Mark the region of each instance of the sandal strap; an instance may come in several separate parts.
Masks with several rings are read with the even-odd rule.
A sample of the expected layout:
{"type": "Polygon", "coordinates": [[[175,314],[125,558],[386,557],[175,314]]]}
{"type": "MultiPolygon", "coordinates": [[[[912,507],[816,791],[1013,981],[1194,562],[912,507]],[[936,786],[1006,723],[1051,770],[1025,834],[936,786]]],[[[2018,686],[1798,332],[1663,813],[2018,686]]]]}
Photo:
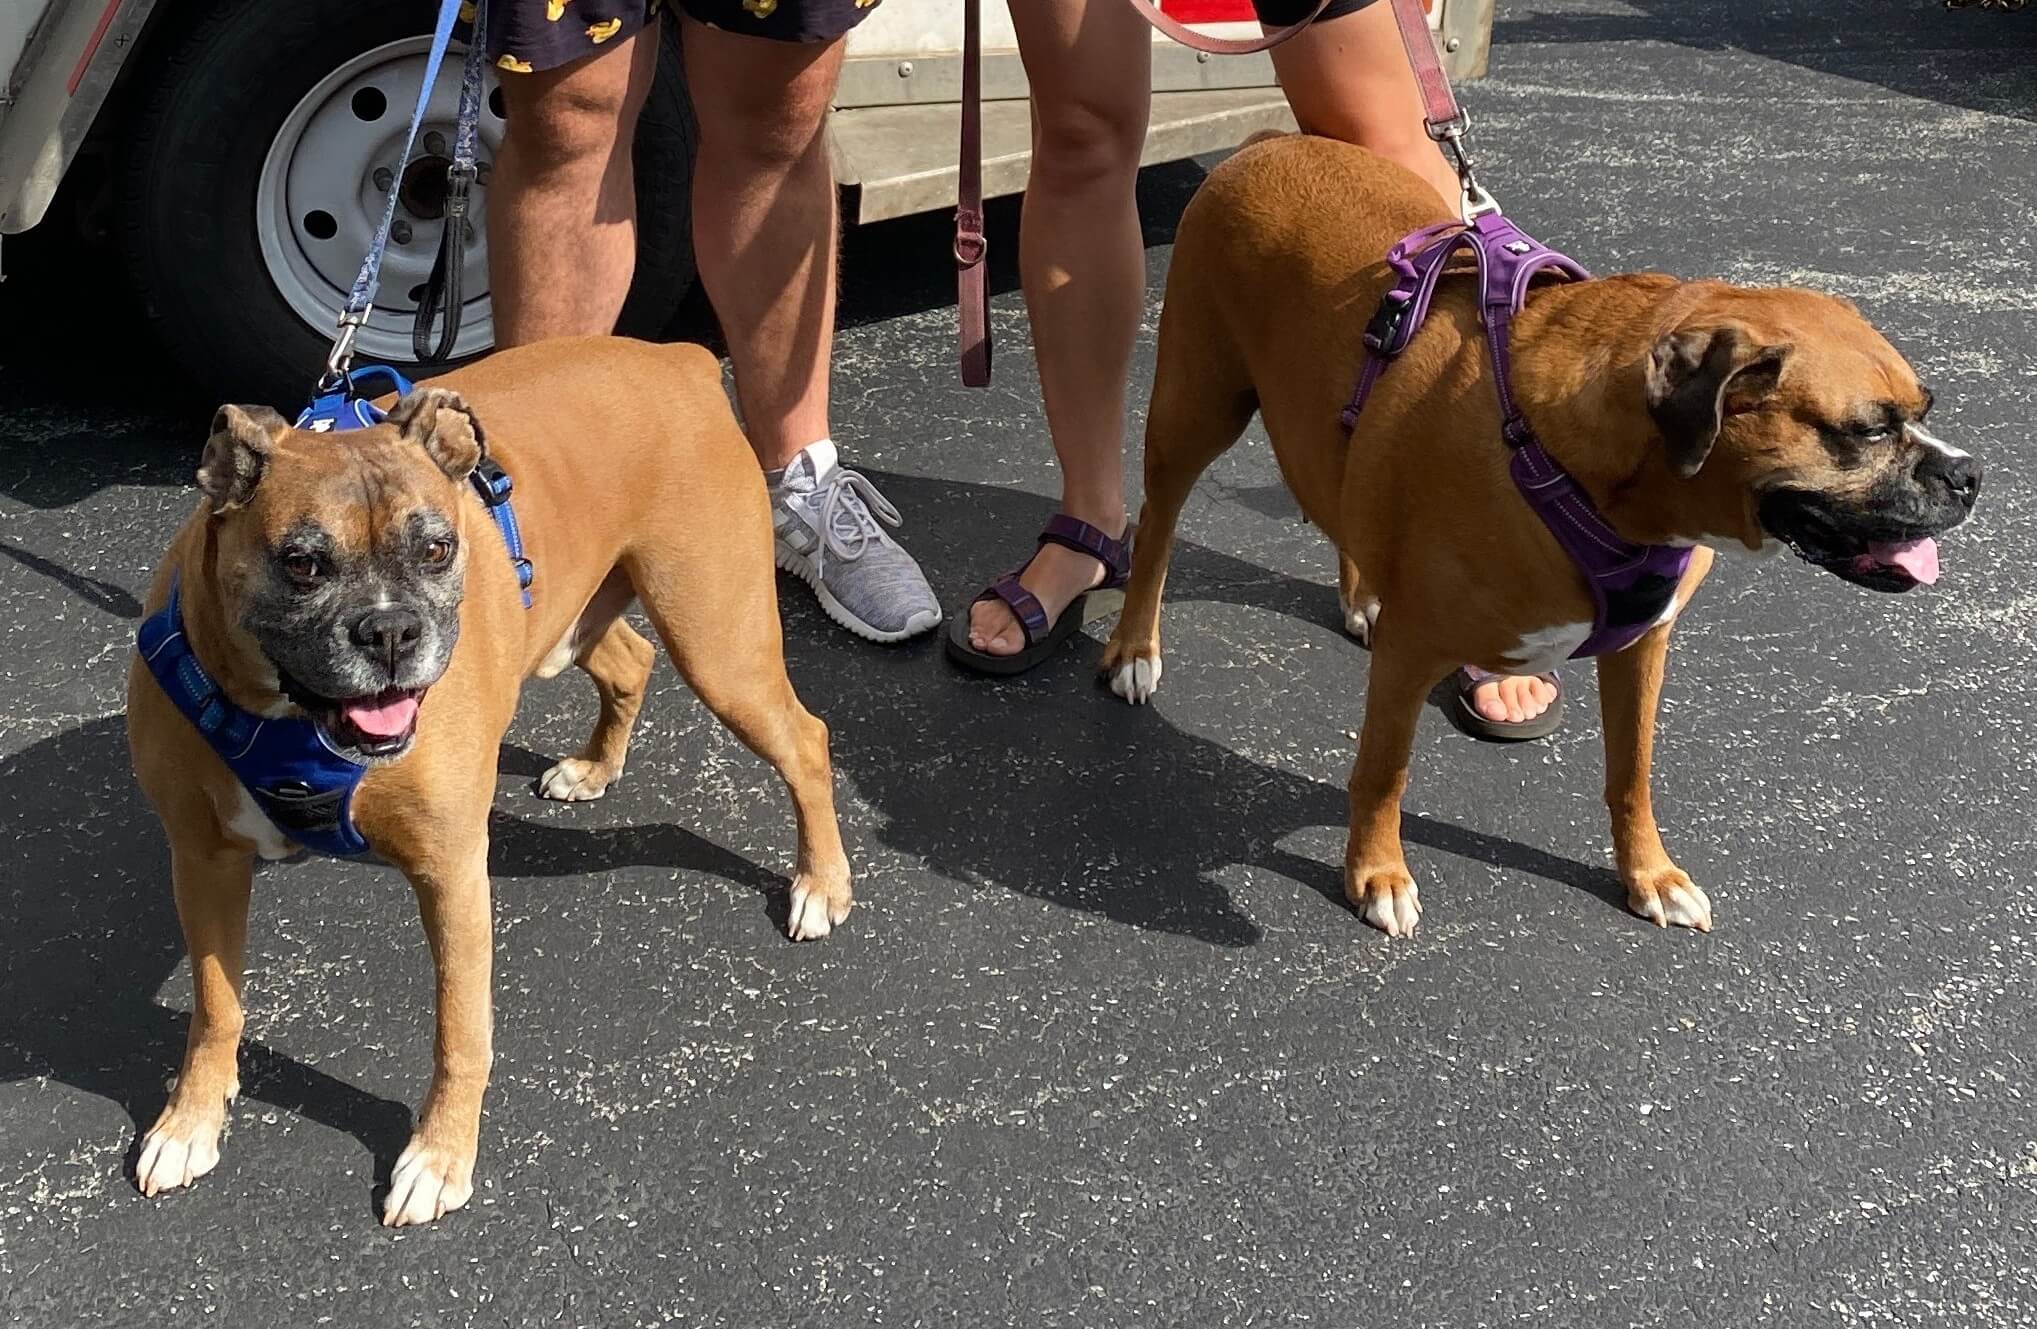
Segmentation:
{"type": "Polygon", "coordinates": [[[1090,524],[1058,512],[1049,519],[1037,540],[1042,544],[1052,543],[1095,558],[1105,568],[1106,578],[1096,589],[1115,589],[1123,586],[1128,579],[1131,567],[1131,539],[1133,528],[1128,524],[1124,539],[1115,538],[1090,524]]]}
{"type": "Polygon", "coordinates": [[[1029,647],[1034,645],[1048,633],[1052,626],[1042,604],[1019,580],[1019,571],[1013,571],[1003,575],[976,598],[978,602],[993,599],[999,600],[1006,605],[1021,628],[1029,647]]]}

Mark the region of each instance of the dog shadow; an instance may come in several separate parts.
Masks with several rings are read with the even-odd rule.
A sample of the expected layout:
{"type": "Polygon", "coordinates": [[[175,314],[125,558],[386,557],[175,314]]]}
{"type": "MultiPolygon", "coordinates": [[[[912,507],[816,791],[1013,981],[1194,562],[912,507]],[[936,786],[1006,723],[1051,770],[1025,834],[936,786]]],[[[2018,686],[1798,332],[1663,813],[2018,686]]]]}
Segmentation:
{"type": "MultiPolygon", "coordinates": [[[[1286,847],[1298,831],[1349,826],[1347,790],[1251,759],[1171,723],[1160,710],[1126,706],[1100,685],[1095,671],[1100,648],[1082,639],[1027,675],[1006,681],[978,678],[950,665],[936,641],[843,664],[839,636],[797,588],[783,582],[789,660],[802,701],[830,724],[836,766],[881,820],[859,829],[944,876],[980,888],[1010,890],[1117,922],[1230,947],[1254,944],[1262,934],[1218,879],[1236,867],[1264,869],[1315,891],[1344,910],[1343,871],[1286,847]]],[[[969,596],[1000,572],[1054,509],[1043,499],[1003,488],[885,475],[880,485],[914,520],[910,544],[951,615],[966,612],[969,596]]],[[[1185,542],[1177,545],[1168,580],[1168,603],[1219,601],[1342,631],[1335,590],[1185,542]]],[[[1614,873],[1507,839],[1405,811],[1402,834],[1409,843],[1472,861],[1564,883],[1623,911],[1625,894],[1614,873]]],[[[1347,641],[1354,720],[1359,708],[1366,653],[1347,641]]],[[[1277,682],[1270,682],[1263,706],[1278,706],[1277,682]]]]}

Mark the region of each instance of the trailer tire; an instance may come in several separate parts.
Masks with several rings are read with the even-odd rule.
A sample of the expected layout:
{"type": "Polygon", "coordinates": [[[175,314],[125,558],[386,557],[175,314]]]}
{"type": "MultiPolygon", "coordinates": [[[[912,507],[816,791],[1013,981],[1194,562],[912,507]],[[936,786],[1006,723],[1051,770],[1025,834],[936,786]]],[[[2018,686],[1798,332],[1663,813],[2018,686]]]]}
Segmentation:
{"type": "MultiPolygon", "coordinates": [[[[412,0],[231,0],[208,6],[200,18],[145,44],[148,84],[136,101],[117,233],[161,342],[216,397],[267,400],[289,411],[305,397],[324,362],[337,316],[372,229],[377,200],[349,181],[334,193],[358,207],[305,213],[315,225],[298,231],[294,196],[308,163],[336,162],[361,177],[363,162],[386,162],[411,110],[433,10],[412,0]],[[361,78],[373,82],[401,59],[412,73],[401,106],[373,91],[374,128],[358,131],[342,113],[307,109],[325,89],[357,89],[341,106],[361,120],[361,78]],[[315,243],[331,227],[330,247],[315,243]]],[[[690,231],[690,186],[697,131],[684,83],[674,24],[667,23],[655,80],[640,118],[634,153],[639,224],[636,275],[617,330],[656,338],[676,314],[695,280],[690,231]]],[[[440,224],[420,220],[407,247],[390,247],[372,337],[364,330],[360,359],[418,371],[408,337],[419,261],[428,269],[440,224]]],[[[473,206],[477,222],[457,364],[492,346],[485,299],[485,184],[479,184],[473,206]]],[[[457,94],[459,57],[450,55],[437,85],[448,107],[457,94]]],[[[493,97],[483,117],[483,163],[501,132],[493,97]]]]}

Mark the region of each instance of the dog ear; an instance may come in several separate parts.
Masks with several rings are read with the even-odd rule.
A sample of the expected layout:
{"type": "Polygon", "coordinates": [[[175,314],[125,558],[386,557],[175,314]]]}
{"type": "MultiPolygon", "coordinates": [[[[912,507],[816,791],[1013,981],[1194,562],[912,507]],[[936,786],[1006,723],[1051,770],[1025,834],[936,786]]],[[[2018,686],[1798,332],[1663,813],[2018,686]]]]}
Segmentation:
{"type": "Polygon", "coordinates": [[[388,422],[396,426],[405,439],[420,444],[438,467],[453,481],[465,480],[486,454],[485,436],[477,417],[459,394],[443,387],[417,388],[397,401],[388,412],[388,422]]]}
{"type": "Polygon", "coordinates": [[[263,473],[277,437],[290,427],[283,417],[270,407],[225,405],[216,412],[197,474],[197,483],[217,514],[244,505],[251,497],[263,473]]]}
{"type": "Polygon", "coordinates": [[[1649,413],[1665,439],[1672,471],[1682,479],[1695,476],[1712,450],[1725,417],[1755,407],[1775,389],[1792,347],[1786,344],[1763,345],[1742,326],[1730,324],[1713,328],[1683,328],[1664,334],[1653,346],[1645,379],[1649,413]]]}

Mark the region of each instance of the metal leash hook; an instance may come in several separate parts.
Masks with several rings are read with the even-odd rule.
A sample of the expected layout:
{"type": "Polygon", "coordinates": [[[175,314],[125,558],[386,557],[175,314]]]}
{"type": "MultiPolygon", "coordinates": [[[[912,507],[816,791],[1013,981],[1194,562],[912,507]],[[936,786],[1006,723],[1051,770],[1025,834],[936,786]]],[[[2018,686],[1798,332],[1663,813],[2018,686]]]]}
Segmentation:
{"type": "Polygon", "coordinates": [[[332,345],[326,360],[324,372],[317,381],[315,391],[319,396],[332,391],[348,380],[358,328],[367,316],[364,311],[358,315],[349,312],[342,315],[339,325],[340,330],[332,345]]]}
{"type": "Polygon", "coordinates": [[[1460,183],[1460,215],[1467,225],[1484,215],[1500,213],[1500,204],[1476,181],[1472,161],[1463,144],[1463,138],[1470,125],[1469,113],[1460,107],[1452,120],[1440,123],[1425,120],[1425,128],[1430,138],[1448,150],[1460,183]]]}

